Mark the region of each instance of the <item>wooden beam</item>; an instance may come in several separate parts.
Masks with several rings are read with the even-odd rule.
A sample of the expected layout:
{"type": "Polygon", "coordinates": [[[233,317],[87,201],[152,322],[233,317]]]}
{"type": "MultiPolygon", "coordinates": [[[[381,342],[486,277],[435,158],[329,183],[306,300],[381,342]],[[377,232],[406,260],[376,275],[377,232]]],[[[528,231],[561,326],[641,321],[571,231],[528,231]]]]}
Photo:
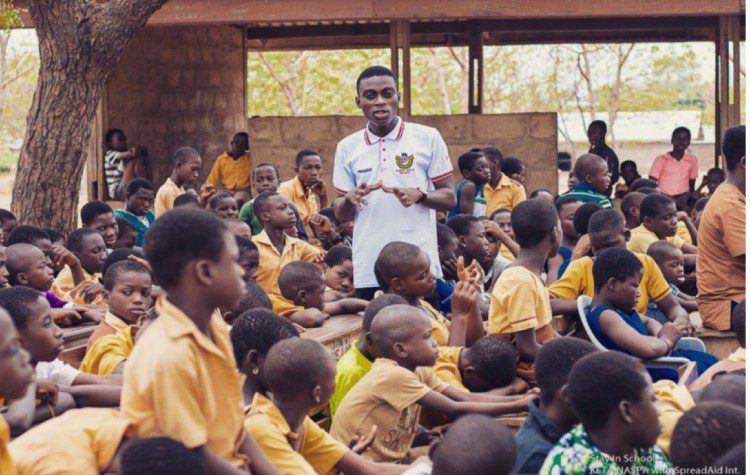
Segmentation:
{"type": "Polygon", "coordinates": [[[721,152],[721,142],[726,129],[741,123],[740,110],[741,106],[740,85],[740,67],[739,44],[741,39],[740,28],[740,19],[736,16],[721,16],[719,19],[716,46],[716,125],[715,130],[716,136],[715,145],[716,149],[715,165],[719,167],[721,152]]]}
{"type": "Polygon", "coordinates": [[[469,46],[468,51],[469,55],[468,102],[468,114],[482,114],[482,108],[483,69],[483,36],[481,32],[471,32],[469,39],[469,46]]]}

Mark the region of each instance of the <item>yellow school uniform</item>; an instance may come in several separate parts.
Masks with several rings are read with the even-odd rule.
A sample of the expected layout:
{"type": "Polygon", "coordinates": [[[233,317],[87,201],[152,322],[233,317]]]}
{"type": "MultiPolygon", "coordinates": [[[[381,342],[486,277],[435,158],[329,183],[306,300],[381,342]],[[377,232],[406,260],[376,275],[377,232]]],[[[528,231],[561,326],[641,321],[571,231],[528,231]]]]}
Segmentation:
{"type": "Polygon", "coordinates": [[[357,347],[356,342],[353,342],[350,346],[348,351],[340,358],[336,364],[335,371],[335,383],[334,392],[329,401],[329,406],[332,418],[337,411],[344,397],[371,369],[373,362],[368,359],[361,353],[357,347]]]}
{"type": "Polygon", "coordinates": [[[301,260],[312,262],[319,253],[315,247],[300,239],[286,236],[283,252],[280,254],[277,249],[271,242],[269,237],[265,230],[253,237],[253,241],[259,249],[259,261],[257,282],[259,286],[265,290],[268,294],[281,295],[278,284],[278,278],[281,268],[292,261],[301,260]]]}
{"type": "Polygon", "coordinates": [[[490,216],[495,211],[499,209],[506,209],[511,210],[519,203],[526,199],[526,195],[524,187],[518,182],[503,174],[500,179],[497,186],[493,189],[489,183],[484,185],[484,194],[486,201],[486,216],[490,216]]]}
{"type": "MultiPolygon", "coordinates": [[[[627,244],[627,248],[632,252],[637,253],[646,254],[649,246],[653,243],[658,241],[659,239],[656,234],[649,230],[642,224],[641,225],[631,230],[631,237],[627,244]]],[[[664,240],[673,244],[677,249],[681,249],[685,242],[678,234],[664,239],[664,240]]]]}
{"type": "Polygon", "coordinates": [[[447,345],[450,334],[449,328],[450,324],[448,320],[438,311],[422,298],[419,302],[430,315],[430,321],[432,336],[438,344],[439,346],[443,346],[447,345]]]}
{"type": "Polygon", "coordinates": [[[379,358],[373,364],[372,368],[344,398],[333,420],[331,435],[340,442],[347,443],[356,435],[368,434],[373,425],[377,425],[377,432],[372,445],[366,455],[376,462],[399,462],[406,456],[416,434],[421,406],[417,402],[432,390],[443,392],[449,386],[438,378],[430,368],[420,367],[413,372],[400,366],[393,360],[379,358]]]}
{"type": "Polygon", "coordinates": [[[0,473],[4,474],[13,475],[17,473],[15,466],[8,448],[10,440],[10,429],[4,417],[0,414],[0,473]]]}
{"type": "MultiPolygon", "coordinates": [[[[68,300],[70,296],[68,294],[76,287],[70,267],[66,265],[60,272],[54,281],[50,290],[58,297],[64,300],[68,300]]],[[[101,278],[101,273],[90,274],[83,269],[84,278],[84,282],[88,282],[99,283],[99,279],[101,278]]]]}
{"type": "Polygon", "coordinates": [[[696,244],[693,241],[692,237],[687,226],[683,221],[679,221],[677,228],[676,236],[680,238],[687,243],[692,245],[696,244]]]}
{"type": "MultiPolygon", "coordinates": [[[[41,475],[66,473],[81,475],[95,475],[103,472],[109,466],[124,436],[132,436],[133,427],[117,410],[101,408],[85,408],[71,410],[28,431],[10,444],[10,451],[16,466],[17,472],[21,475],[41,475]]],[[[0,470],[4,475],[6,471],[0,470]]]]}
{"type": "Polygon", "coordinates": [[[250,406],[245,409],[245,428],[254,439],[270,462],[282,473],[289,475],[312,475],[329,473],[349,450],[346,445],[336,440],[308,417],[303,420],[301,433],[294,433],[282,414],[271,400],[256,392],[250,406]],[[298,452],[289,442],[296,441],[302,437],[298,452]]]}
{"type": "Polygon", "coordinates": [[[108,310],[105,314],[104,318],[97,326],[94,331],[90,336],[87,342],[87,351],[89,351],[96,342],[99,339],[107,335],[113,335],[120,331],[124,331],[127,327],[128,323],[116,316],[108,310]]]}
{"type": "MultiPolygon", "coordinates": [[[[594,296],[593,266],[594,260],[587,256],[571,261],[563,276],[550,286],[549,291],[551,297],[562,299],[576,299],[581,295],[594,296]]],[[[643,265],[643,276],[639,286],[640,296],[635,307],[636,311],[641,314],[646,314],[649,298],[657,303],[672,293],[659,268],[653,259],[645,254],[635,253],[643,265]]]]}
{"type": "Polygon", "coordinates": [[[657,445],[669,456],[671,436],[677,423],[683,414],[695,406],[695,402],[687,387],[676,385],[673,381],[667,380],[661,380],[654,383],[654,389],[657,400],[655,404],[659,412],[659,421],[661,422],[662,430],[657,440],[657,445]]]}
{"type": "Polygon", "coordinates": [[[115,334],[109,335],[105,335],[97,340],[86,353],[80,365],[79,370],[83,372],[98,375],[109,375],[113,374],[118,365],[127,360],[133,349],[135,335],[138,331],[138,327],[133,325],[129,325],[115,334]]]}
{"type": "Polygon", "coordinates": [[[237,159],[232,158],[228,153],[223,152],[215,161],[209,175],[206,180],[206,183],[223,187],[230,191],[249,190],[251,186],[251,162],[249,154],[244,154],[237,159]]]}
{"type": "Polygon", "coordinates": [[[518,266],[512,266],[505,269],[498,279],[492,291],[489,313],[489,333],[509,336],[517,332],[532,329],[538,330],[551,323],[552,315],[549,299],[549,293],[540,278],[524,267],[518,266]]]}
{"type": "Polygon", "coordinates": [[[122,414],[136,426],[138,438],[164,436],[178,440],[191,449],[204,445],[215,455],[238,467],[244,467],[248,459],[237,450],[244,439],[242,381],[237,369],[229,334],[229,328],[217,314],[212,315],[209,326],[211,338],[199,330],[193,321],[167,299],[165,295],[161,295],[157,301],[158,318],[143,335],[131,354],[125,369],[121,405],[122,414]]]}
{"type": "Polygon", "coordinates": [[[304,224],[307,225],[311,216],[318,213],[321,208],[320,197],[314,192],[310,190],[306,192],[298,176],[294,178],[281,183],[276,192],[286,197],[289,201],[295,205],[304,224]]]}
{"type": "Polygon", "coordinates": [[[501,244],[501,246],[499,250],[499,254],[504,258],[510,262],[514,262],[516,260],[516,256],[514,256],[510,249],[503,244],[501,244]]]}
{"type": "Polygon", "coordinates": [[[269,297],[273,306],[273,311],[277,314],[281,316],[286,317],[290,316],[296,312],[304,309],[304,307],[296,305],[291,301],[279,295],[270,294],[269,297]]]}
{"type": "Polygon", "coordinates": [[[442,347],[438,349],[439,355],[434,366],[432,368],[438,378],[453,387],[465,392],[469,392],[462,382],[462,378],[459,367],[460,361],[460,357],[463,347],[442,347]]]}
{"type": "Polygon", "coordinates": [[[175,198],[186,192],[185,188],[177,186],[175,182],[168,177],[165,182],[158,190],[154,200],[154,212],[157,218],[173,208],[175,198]]]}

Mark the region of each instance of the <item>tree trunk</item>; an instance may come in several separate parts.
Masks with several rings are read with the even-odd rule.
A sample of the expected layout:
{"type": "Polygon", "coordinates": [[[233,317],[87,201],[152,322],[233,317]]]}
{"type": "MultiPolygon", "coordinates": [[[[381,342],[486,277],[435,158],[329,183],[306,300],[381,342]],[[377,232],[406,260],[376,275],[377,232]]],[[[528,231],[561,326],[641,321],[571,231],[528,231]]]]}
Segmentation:
{"type": "Polygon", "coordinates": [[[107,79],[124,49],[134,34],[167,0],[112,0],[106,3],[99,3],[89,0],[30,0],[29,12],[36,26],[40,53],[40,69],[37,87],[27,119],[27,129],[18,164],[18,169],[12,197],[12,208],[21,223],[54,228],[67,232],[76,227],[80,183],[95,112],[107,79]]]}

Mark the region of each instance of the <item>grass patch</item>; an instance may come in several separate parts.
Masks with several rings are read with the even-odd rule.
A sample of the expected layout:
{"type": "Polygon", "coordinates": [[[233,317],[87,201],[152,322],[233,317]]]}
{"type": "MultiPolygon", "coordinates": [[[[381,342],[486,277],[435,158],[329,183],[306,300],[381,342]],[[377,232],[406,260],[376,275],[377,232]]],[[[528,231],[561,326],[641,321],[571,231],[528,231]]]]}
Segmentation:
{"type": "Polygon", "coordinates": [[[6,173],[10,172],[11,168],[17,163],[19,157],[20,151],[4,150],[0,150],[0,173],[6,173]]]}

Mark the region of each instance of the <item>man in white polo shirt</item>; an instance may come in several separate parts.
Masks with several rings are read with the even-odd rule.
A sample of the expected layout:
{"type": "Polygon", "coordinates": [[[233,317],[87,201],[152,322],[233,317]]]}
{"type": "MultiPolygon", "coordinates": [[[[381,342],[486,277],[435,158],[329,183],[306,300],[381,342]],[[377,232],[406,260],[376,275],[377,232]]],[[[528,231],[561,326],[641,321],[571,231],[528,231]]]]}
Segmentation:
{"type": "Polygon", "coordinates": [[[431,270],[437,276],[442,276],[437,251],[436,210],[447,212],[454,207],[456,202],[453,178],[453,169],[444,140],[436,129],[418,124],[405,122],[397,115],[399,98],[395,77],[387,67],[373,66],[363,71],[358,78],[356,103],[368,121],[367,126],[340,141],[336,149],[333,179],[334,188],[344,199],[338,199],[335,206],[336,216],[341,222],[354,219],[353,248],[354,283],[358,297],[370,300],[378,287],[374,271],[374,263],[380,251],[388,242],[403,241],[417,245],[428,253],[432,265],[431,270]]]}

